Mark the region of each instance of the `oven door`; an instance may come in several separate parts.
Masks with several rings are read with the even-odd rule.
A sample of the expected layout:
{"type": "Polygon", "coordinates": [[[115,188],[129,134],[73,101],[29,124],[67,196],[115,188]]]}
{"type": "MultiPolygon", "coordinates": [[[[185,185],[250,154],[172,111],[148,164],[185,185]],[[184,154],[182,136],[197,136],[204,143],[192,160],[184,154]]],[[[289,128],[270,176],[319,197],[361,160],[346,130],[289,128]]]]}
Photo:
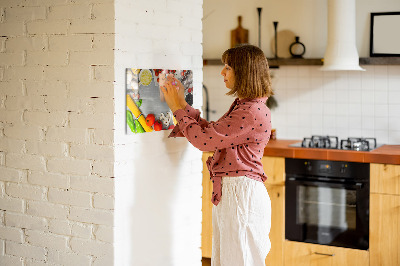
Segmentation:
{"type": "Polygon", "coordinates": [[[286,177],[286,201],[285,212],[286,218],[285,229],[286,239],[296,241],[352,248],[367,250],[369,246],[369,187],[368,183],[354,183],[323,181],[317,179],[310,181],[310,178],[286,177]]]}

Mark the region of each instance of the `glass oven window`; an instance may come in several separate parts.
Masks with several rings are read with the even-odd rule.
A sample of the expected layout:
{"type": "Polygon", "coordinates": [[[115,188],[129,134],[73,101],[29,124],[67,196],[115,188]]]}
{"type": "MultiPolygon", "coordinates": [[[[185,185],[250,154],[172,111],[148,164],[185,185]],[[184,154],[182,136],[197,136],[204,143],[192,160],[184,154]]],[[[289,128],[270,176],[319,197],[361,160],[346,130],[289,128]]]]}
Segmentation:
{"type": "Polygon", "coordinates": [[[340,230],[356,229],[356,191],[342,188],[319,187],[309,186],[298,186],[297,200],[298,206],[297,223],[320,227],[341,229],[340,230]]]}

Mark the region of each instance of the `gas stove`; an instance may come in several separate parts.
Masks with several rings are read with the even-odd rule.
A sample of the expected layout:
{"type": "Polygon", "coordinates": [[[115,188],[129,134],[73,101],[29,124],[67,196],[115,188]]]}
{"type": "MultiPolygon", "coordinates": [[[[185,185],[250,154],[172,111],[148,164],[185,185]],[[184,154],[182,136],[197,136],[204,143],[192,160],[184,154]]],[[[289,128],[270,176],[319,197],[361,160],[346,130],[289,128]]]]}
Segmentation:
{"type": "Polygon", "coordinates": [[[350,137],[346,139],[341,139],[340,142],[338,136],[324,136],[314,135],[310,137],[305,137],[302,141],[294,144],[288,145],[294,147],[311,148],[334,149],[346,150],[365,151],[370,151],[377,148],[378,146],[375,138],[350,137]]]}

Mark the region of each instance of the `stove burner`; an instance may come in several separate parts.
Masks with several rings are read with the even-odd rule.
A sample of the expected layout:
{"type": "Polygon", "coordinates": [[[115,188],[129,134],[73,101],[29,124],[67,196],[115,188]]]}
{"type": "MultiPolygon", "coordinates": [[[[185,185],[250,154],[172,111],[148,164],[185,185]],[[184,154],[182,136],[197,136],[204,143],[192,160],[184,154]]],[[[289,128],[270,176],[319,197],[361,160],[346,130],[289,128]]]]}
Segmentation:
{"type": "Polygon", "coordinates": [[[349,139],[345,139],[341,140],[341,149],[349,150],[364,151],[368,151],[372,149],[375,149],[377,146],[376,138],[347,138],[349,139]]]}
{"type": "Polygon", "coordinates": [[[304,138],[302,142],[296,143],[289,146],[295,147],[314,148],[337,149],[347,150],[362,151],[370,151],[378,147],[377,145],[376,138],[372,138],[350,137],[346,139],[342,139],[340,142],[340,147],[339,145],[338,136],[322,136],[314,135],[310,138],[304,138]]]}
{"type": "Polygon", "coordinates": [[[338,137],[334,136],[320,136],[314,135],[310,138],[304,138],[301,144],[301,147],[316,148],[325,148],[338,149],[338,137]]]}

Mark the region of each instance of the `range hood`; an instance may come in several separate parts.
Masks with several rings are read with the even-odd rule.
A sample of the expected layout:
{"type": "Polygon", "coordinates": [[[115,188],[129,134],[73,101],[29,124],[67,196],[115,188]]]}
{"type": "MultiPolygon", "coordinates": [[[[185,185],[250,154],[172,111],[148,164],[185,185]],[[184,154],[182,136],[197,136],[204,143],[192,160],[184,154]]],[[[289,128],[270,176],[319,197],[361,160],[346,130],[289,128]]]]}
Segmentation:
{"type": "Polygon", "coordinates": [[[359,57],[356,46],[356,23],[355,19],[356,9],[355,10],[356,5],[355,0],[328,0],[328,40],[327,47],[325,52],[323,65],[320,70],[325,71],[334,71],[347,70],[366,71],[359,66],[359,57]]]}

